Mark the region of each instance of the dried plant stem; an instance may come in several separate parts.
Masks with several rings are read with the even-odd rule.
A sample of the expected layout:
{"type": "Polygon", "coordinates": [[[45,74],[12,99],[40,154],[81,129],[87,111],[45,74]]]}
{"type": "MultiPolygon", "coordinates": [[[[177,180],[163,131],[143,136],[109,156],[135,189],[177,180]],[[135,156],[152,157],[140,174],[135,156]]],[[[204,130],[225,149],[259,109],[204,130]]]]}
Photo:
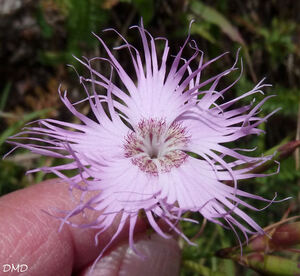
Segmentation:
{"type": "Polygon", "coordinates": [[[191,240],[192,241],[194,241],[202,235],[200,234],[202,234],[207,223],[207,219],[204,218],[200,229],[197,233],[191,240]]]}

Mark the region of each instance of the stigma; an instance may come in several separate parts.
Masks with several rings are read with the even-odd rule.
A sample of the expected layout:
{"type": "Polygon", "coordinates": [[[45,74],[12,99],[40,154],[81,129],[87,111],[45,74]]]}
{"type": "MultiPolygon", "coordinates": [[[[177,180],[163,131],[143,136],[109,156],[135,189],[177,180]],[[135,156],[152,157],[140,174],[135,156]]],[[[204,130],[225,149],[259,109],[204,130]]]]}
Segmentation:
{"type": "Polygon", "coordinates": [[[187,144],[189,140],[187,136],[186,131],[178,122],[173,122],[170,126],[162,119],[159,120],[155,119],[149,119],[147,120],[143,119],[138,124],[134,131],[130,131],[125,139],[124,148],[126,158],[131,158],[131,162],[138,167],[144,172],[157,177],[161,173],[170,172],[172,168],[176,167],[177,168],[181,166],[188,156],[183,150],[187,144]]]}

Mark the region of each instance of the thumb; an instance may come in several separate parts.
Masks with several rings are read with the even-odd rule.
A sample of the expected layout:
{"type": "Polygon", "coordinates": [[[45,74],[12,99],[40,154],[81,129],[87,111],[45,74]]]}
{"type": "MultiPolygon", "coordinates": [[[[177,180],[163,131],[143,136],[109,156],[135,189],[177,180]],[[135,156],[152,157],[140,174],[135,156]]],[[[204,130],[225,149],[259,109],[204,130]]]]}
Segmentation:
{"type": "Polygon", "coordinates": [[[163,238],[157,234],[148,235],[144,233],[136,237],[135,246],[137,250],[144,258],[135,254],[129,247],[128,243],[123,243],[119,245],[107,254],[108,255],[103,256],[95,266],[94,270],[88,275],[91,265],[80,275],[84,276],[126,276],[128,275],[135,276],[154,276],[152,275],[161,276],[172,276],[179,275],[180,260],[181,258],[180,249],[177,243],[174,239],[167,239],[163,238]]]}

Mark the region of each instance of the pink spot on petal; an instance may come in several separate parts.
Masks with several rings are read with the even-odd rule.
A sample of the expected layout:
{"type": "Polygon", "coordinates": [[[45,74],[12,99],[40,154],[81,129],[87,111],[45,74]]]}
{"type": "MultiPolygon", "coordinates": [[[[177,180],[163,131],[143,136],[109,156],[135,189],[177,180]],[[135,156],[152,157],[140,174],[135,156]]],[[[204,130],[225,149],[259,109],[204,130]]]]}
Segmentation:
{"type": "Polygon", "coordinates": [[[125,157],[132,158],[132,163],[137,166],[143,171],[156,176],[160,173],[169,172],[174,167],[179,167],[186,159],[189,156],[180,149],[188,143],[188,139],[186,135],[185,130],[180,124],[174,123],[168,127],[164,120],[148,119],[150,120],[142,120],[138,125],[136,132],[130,132],[125,139],[124,149],[125,151],[125,157]]]}

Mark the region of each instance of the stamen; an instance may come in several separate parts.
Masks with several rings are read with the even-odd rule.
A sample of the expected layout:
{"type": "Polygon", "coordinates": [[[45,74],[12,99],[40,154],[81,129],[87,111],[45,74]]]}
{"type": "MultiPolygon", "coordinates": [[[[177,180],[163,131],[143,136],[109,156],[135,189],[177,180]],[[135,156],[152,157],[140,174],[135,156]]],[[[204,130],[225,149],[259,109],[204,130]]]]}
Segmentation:
{"type": "Polygon", "coordinates": [[[126,141],[124,145],[125,157],[130,158],[133,164],[137,166],[143,171],[157,177],[159,173],[169,172],[174,167],[179,167],[186,159],[189,156],[181,150],[187,144],[188,140],[185,129],[180,124],[175,122],[168,127],[164,120],[149,119],[147,120],[143,120],[139,123],[135,132],[130,132],[125,139],[126,141]]]}

